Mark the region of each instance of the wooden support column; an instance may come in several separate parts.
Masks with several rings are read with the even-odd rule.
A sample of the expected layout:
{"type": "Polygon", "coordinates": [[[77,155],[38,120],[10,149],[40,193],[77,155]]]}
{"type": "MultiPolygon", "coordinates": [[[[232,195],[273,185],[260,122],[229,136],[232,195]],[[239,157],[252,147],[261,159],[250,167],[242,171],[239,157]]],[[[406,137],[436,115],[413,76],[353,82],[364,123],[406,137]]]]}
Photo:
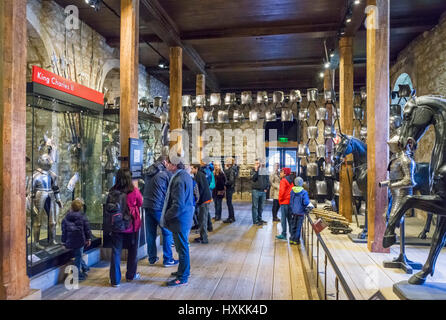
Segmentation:
{"type": "MultiPolygon", "coordinates": [[[[121,0],[121,18],[120,53],[120,77],[121,95],[120,118],[120,135],[121,157],[129,157],[129,138],[138,138],[138,93],[139,55],[139,0],[121,0]]],[[[128,167],[128,161],[121,161],[121,167],[128,167]]]]}
{"type": "MultiPolygon", "coordinates": [[[[344,37],[340,39],[339,47],[340,53],[340,121],[342,132],[343,134],[352,135],[353,133],[353,111],[354,95],[353,78],[354,74],[353,55],[353,37],[344,37]]],[[[352,187],[351,185],[353,176],[352,167],[353,156],[347,156],[344,164],[342,165],[340,175],[340,193],[339,205],[340,213],[351,222],[353,209],[352,204],[352,187]]]]}
{"type": "MultiPolygon", "coordinates": [[[[197,74],[196,79],[196,96],[201,95],[205,95],[206,85],[206,78],[204,74],[197,74]]],[[[202,159],[202,151],[204,146],[202,138],[202,133],[205,129],[205,125],[201,120],[200,123],[200,136],[198,140],[198,144],[199,144],[197,149],[198,153],[198,157],[197,158],[200,163],[202,159]]],[[[198,119],[203,120],[203,115],[204,109],[205,108],[201,107],[197,109],[197,111],[198,119]]]]}
{"type": "Polygon", "coordinates": [[[367,18],[367,112],[367,124],[368,132],[367,137],[368,187],[368,249],[373,252],[390,252],[382,247],[382,240],[386,226],[384,216],[388,200],[386,188],[380,188],[378,183],[387,179],[388,151],[387,143],[389,136],[389,47],[389,19],[390,13],[389,0],[368,0],[367,5],[376,8],[369,11],[367,18]]]}
{"type": "Polygon", "coordinates": [[[29,294],[29,281],[26,268],[26,212],[25,208],[26,142],[26,29],[26,0],[1,0],[0,5],[0,119],[0,299],[21,299],[29,294]]]}
{"type": "MultiPolygon", "coordinates": [[[[170,130],[181,129],[182,127],[182,67],[183,63],[182,54],[182,47],[171,47],[170,50],[170,108],[169,112],[170,126],[170,130]]],[[[178,144],[177,154],[182,154],[182,142],[181,138],[178,138],[177,141],[171,141],[170,145],[171,149],[177,142],[178,144]]]]}

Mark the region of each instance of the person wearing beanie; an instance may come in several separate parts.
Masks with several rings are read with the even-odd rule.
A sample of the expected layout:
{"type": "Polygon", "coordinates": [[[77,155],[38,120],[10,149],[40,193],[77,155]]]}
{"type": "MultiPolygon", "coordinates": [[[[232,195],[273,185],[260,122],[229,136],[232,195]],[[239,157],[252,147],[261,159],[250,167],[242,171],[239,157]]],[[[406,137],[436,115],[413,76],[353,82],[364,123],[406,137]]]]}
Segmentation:
{"type": "Polygon", "coordinates": [[[289,221],[290,229],[290,244],[295,245],[300,245],[300,239],[302,226],[304,219],[305,214],[312,210],[314,208],[309,199],[308,193],[303,187],[304,182],[301,177],[297,177],[294,181],[294,186],[291,191],[290,196],[290,205],[289,203],[290,213],[289,221]]]}
{"type": "Polygon", "coordinates": [[[291,176],[291,168],[283,168],[280,173],[280,180],[281,178],[279,189],[279,202],[281,213],[281,217],[282,233],[275,238],[282,240],[287,240],[287,220],[289,220],[289,215],[290,193],[293,186],[293,180],[291,176]]]}

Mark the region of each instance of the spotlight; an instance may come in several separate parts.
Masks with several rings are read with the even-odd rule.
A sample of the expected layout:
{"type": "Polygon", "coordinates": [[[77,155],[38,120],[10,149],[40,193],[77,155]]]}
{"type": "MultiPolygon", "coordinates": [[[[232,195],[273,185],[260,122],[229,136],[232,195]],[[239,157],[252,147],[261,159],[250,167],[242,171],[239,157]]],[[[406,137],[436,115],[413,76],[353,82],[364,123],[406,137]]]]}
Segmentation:
{"type": "Polygon", "coordinates": [[[319,78],[324,78],[325,76],[324,72],[320,72],[319,76],[321,77],[319,78]]]}
{"type": "Polygon", "coordinates": [[[359,0],[355,0],[354,3],[356,5],[358,5],[362,2],[359,0]]]}
{"type": "Polygon", "coordinates": [[[351,23],[353,15],[353,13],[351,7],[348,11],[348,12],[346,16],[346,21],[347,25],[349,23],[351,23]]]}
{"type": "Polygon", "coordinates": [[[334,51],[331,51],[330,56],[332,59],[335,55],[334,51]]]}
{"type": "Polygon", "coordinates": [[[344,36],[346,32],[345,33],[345,28],[341,28],[339,32],[340,37],[341,36],[344,36]]]}
{"type": "Polygon", "coordinates": [[[324,66],[327,70],[330,66],[330,62],[326,62],[324,65],[324,66]]]}
{"type": "Polygon", "coordinates": [[[158,67],[162,69],[167,69],[169,66],[169,64],[166,60],[162,59],[160,61],[159,59],[158,67]]]}
{"type": "Polygon", "coordinates": [[[85,3],[95,10],[96,11],[97,11],[101,8],[100,7],[102,0],[85,0],[85,3]]]}

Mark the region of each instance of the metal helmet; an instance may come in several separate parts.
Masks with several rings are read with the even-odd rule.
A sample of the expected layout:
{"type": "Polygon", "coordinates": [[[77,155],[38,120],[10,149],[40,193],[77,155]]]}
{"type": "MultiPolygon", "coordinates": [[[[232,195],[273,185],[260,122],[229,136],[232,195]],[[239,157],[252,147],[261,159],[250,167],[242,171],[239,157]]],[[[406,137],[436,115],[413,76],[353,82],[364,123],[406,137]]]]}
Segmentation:
{"type": "Polygon", "coordinates": [[[50,170],[53,164],[53,161],[50,155],[46,154],[44,154],[40,156],[38,160],[38,164],[40,168],[47,171],[48,170],[50,170]]]}

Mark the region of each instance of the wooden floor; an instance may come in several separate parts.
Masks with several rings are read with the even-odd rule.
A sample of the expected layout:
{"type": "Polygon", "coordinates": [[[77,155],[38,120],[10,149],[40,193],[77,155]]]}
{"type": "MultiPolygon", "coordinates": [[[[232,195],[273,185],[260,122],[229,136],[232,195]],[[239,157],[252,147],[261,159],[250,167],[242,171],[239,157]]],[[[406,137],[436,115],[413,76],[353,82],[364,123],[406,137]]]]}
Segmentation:
{"type": "MultiPolygon", "coordinates": [[[[192,231],[190,238],[191,274],[188,286],[169,288],[164,285],[167,280],[172,279],[169,274],[177,268],[164,268],[161,263],[150,267],[146,259],[140,261],[137,268],[143,279],[129,283],[122,281],[120,288],[112,288],[109,284],[109,268],[106,262],[90,269],[88,280],[81,282],[78,290],[67,290],[62,283],[43,292],[42,299],[60,300],[67,299],[97,300],[102,299],[120,300],[127,299],[133,300],[156,299],[209,299],[248,300],[252,299],[267,300],[275,299],[288,300],[308,300],[311,295],[307,289],[301,260],[302,254],[297,246],[290,246],[287,242],[274,239],[281,229],[280,223],[271,223],[271,205],[266,205],[263,218],[269,222],[264,227],[252,226],[251,205],[248,201],[235,204],[237,222],[232,224],[214,223],[214,231],[209,234],[209,244],[205,245],[193,243],[193,239],[198,236],[192,231]]],[[[228,214],[224,204],[223,218],[228,214]]],[[[123,263],[122,270],[124,275],[126,269],[123,263]]],[[[162,250],[157,253],[162,257],[162,250]]]]}
{"type": "MultiPolygon", "coordinates": [[[[408,280],[411,275],[405,274],[402,270],[385,268],[383,266],[383,261],[390,261],[399,255],[399,245],[391,246],[391,254],[373,253],[369,252],[366,244],[353,243],[346,235],[333,235],[327,228],[321,234],[323,239],[330,251],[340,270],[354,294],[356,299],[364,300],[368,299],[379,290],[387,300],[398,300],[398,298],[393,292],[393,284],[400,281],[408,280]]],[[[446,282],[446,249],[443,249],[438,260],[434,276],[428,278],[428,282],[446,282]]],[[[424,264],[428,255],[430,247],[424,246],[407,246],[406,251],[407,257],[412,260],[424,264]]],[[[335,275],[331,266],[328,265],[327,279],[328,299],[332,299],[335,295],[335,275]]],[[[324,281],[324,255],[323,250],[320,250],[319,265],[319,274],[323,283],[324,281]]],[[[313,266],[316,270],[316,241],[314,238],[314,261],[313,266]]],[[[351,224],[355,234],[359,232],[355,224],[351,224]]],[[[341,299],[345,297],[340,289],[341,299]]]]}

